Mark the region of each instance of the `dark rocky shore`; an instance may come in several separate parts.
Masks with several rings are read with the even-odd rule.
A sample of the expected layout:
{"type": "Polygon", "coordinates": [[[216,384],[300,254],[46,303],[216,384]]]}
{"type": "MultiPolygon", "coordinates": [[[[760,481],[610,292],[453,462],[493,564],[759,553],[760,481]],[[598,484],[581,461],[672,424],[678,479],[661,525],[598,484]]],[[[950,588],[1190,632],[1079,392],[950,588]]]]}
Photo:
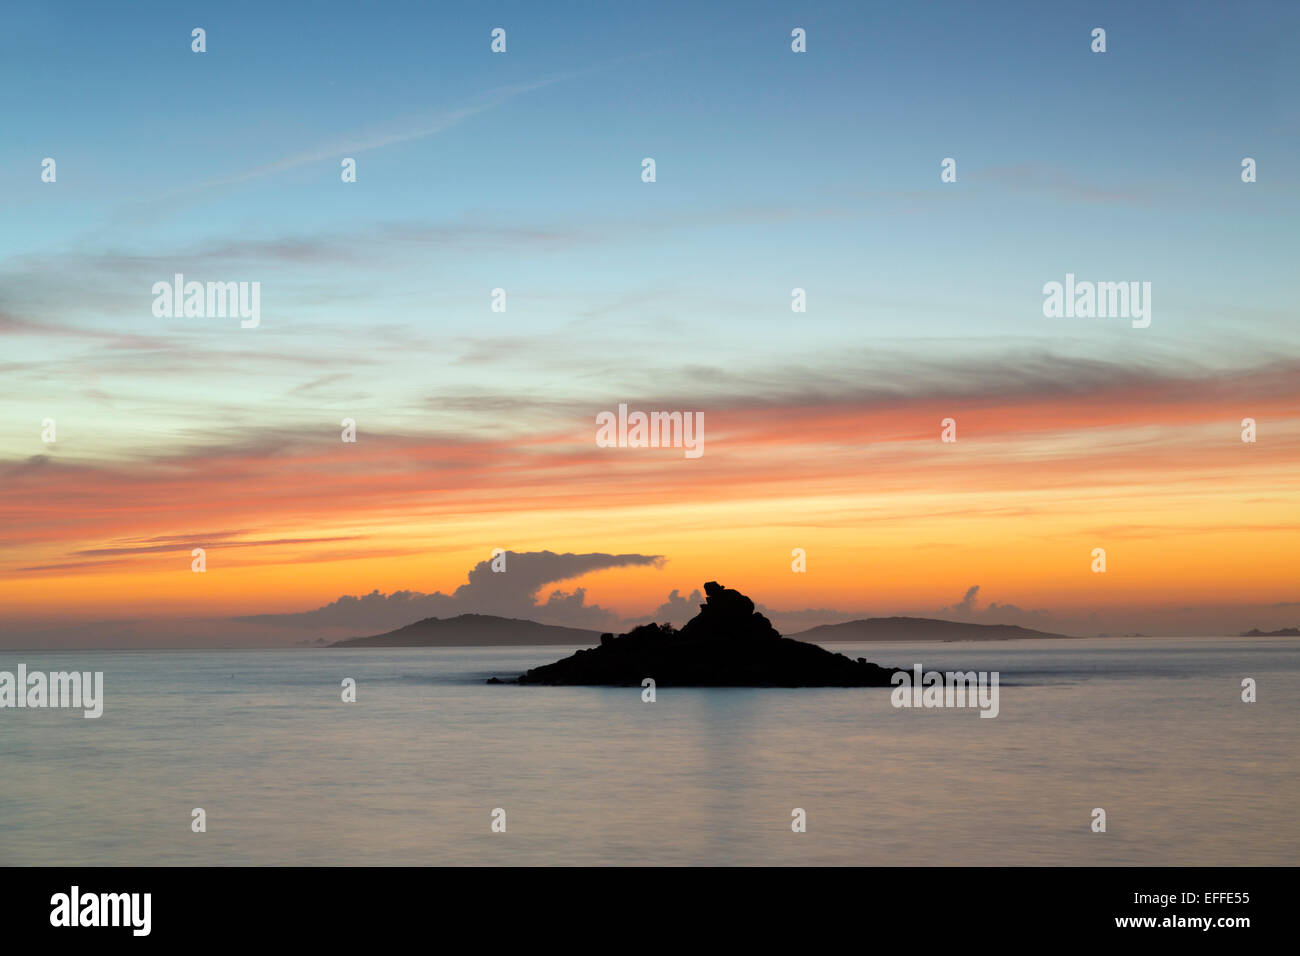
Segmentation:
{"type": "MultiPolygon", "coordinates": [[[[895,669],[881,667],[860,658],[856,661],[813,644],[782,637],[763,614],[757,613],[751,600],[739,592],[709,581],[705,586],[707,598],[699,614],[678,630],[666,625],[647,624],[619,636],[604,634],[598,647],[581,650],[567,658],[532,669],[510,683],[546,685],[591,685],[640,686],[644,678],[652,678],[658,686],[808,687],[819,686],[864,687],[888,686],[895,669]]],[[[494,678],[488,683],[508,683],[494,678]]]]}

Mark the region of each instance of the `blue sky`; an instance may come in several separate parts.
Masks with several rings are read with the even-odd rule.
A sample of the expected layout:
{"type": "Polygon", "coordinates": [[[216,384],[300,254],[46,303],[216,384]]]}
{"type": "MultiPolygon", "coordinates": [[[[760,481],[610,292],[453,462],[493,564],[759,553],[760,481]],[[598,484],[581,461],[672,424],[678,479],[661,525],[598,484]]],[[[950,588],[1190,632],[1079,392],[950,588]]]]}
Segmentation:
{"type": "MultiPolygon", "coordinates": [[[[390,370],[369,392],[393,412],[420,400],[427,371],[466,387],[488,375],[499,389],[607,388],[627,375],[608,356],[670,354],[673,368],[711,363],[719,350],[758,373],[796,357],[813,368],[862,348],[858,363],[902,354],[972,356],[1035,348],[1127,361],[1241,363],[1297,341],[1288,313],[1297,203],[1295,8],[1285,4],[1241,4],[1228,16],[1212,4],[912,4],[886,11],[861,4],[315,4],[295,9],[261,4],[135,4],[123,9],[88,3],[29,6],[14,10],[2,47],[6,134],[0,142],[0,202],[11,225],[0,241],[1,308],[24,319],[217,349],[231,360],[269,348],[213,327],[156,326],[141,290],[179,270],[193,278],[261,280],[271,349],[373,362],[390,370]],[[1083,278],[1152,281],[1156,319],[1136,354],[1122,324],[1055,324],[1042,320],[1040,286],[1071,271],[1083,278]],[[507,315],[487,313],[488,291],[500,285],[510,295],[507,315]],[[1260,182],[1242,185],[1238,165],[1245,154],[1259,161],[1260,182]],[[790,288],[808,289],[809,314],[790,315],[790,288]],[[939,184],[939,160],[957,158],[958,184],[939,184]],[[358,159],[358,183],[339,183],[341,157],[358,159]],[[56,185],[38,181],[40,158],[59,161],[56,185]],[[791,27],[808,30],[809,53],[790,53],[791,27]],[[1108,29],[1108,52],[1088,50],[1093,26],[1108,29]],[[191,27],[207,29],[208,53],[190,52],[191,27]],[[508,30],[508,53],[491,54],[489,31],[508,30]],[[640,182],[641,157],[657,159],[658,182],[640,182]]],[[[289,361],[244,377],[259,406],[316,379],[289,361]]],[[[14,340],[14,356],[85,356],[75,336],[14,340]]],[[[186,390],[217,387],[188,375],[186,390]]]]}

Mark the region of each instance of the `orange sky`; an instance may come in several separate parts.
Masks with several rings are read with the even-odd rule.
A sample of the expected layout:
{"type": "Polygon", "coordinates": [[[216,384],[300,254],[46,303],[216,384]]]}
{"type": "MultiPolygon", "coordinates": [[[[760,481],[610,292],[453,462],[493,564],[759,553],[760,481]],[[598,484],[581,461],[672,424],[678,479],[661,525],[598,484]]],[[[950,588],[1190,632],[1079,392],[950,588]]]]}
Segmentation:
{"type": "Polygon", "coordinates": [[[768,607],[869,609],[884,613],[951,605],[974,583],[988,600],[1047,610],[1206,604],[1268,605],[1298,599],[1294,570],[1300,566],[1297,387],[1293,379],[1234,408],[1224,400],[1235,389],[1254,392],[1247,381],[1203,389],[1169,386],[1054,397],[899,402],[885,408],[841,405],[705,408],[706,454],[694,461],[671,449],[603,449],[593,446],[594,423],[574,420],[571,431],[470,440],[361,433],[357,444],[343,444],[332,427],[269,447],[255,441],[144,460],[93,461],[54,457],[11,466],[0,490],[5,532],[0,558],[0,603],[10,619],[89,618],[148,615],[221,616],[308,610],[346,594],[407,589],[451,592],[496,546],[514,551],[631,552],[666,557],[664,566],[603,570],[563,586],[586,585],[589,600],[628,615],[647,613],[675,587],[684,593],[715,577],[742,588],[768,607]],[[1242,443],[1239,421],[1248,413],[1260,423],[1257,443],[1242,443]],[[941,418],[957,419],[958,442],[939,442],[941,418]],[[190,572],[192,547],[207,549],[207,573],[190,572]],[[807,574],[791,573],[791,549],[808,551],[807,574]],[[1108,573],[1091,572],[1091,550],[1106,548],[1108,573]]]}

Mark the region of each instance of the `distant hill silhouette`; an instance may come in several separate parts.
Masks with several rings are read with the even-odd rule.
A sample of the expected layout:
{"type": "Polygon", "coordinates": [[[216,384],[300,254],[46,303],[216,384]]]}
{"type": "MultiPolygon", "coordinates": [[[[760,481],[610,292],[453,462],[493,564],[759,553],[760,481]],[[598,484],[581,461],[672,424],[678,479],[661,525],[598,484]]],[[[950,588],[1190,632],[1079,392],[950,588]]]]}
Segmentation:
{"type": "Polygon", "coordinates": [[[1043,638],[1069,639],[1068,635],[1044,632],[1013,625],[987,625],[912,617],[888,617],[863,619],[815,627],[790,636],[795,639],[820,643],[881,641],[974,640],[997,640],[1043,638]]]}
{"type": "MultiPolygon", "coordinates": [[[[331,643],[332,647],[510,646],[527,645],[596,645],[603,639],[599,631],[543,624],[529,620],[479,614],[463,614],[448,618],[431,617],[383,634],[350,638],[331,643]]],[[[865,619],[820,626],[789,636],[789,640],[819,643],[924,640],[993,640],[1068,637],[1010,625],[984,625],[911,617],[865,619]]],[[[1284,636],[1300,633],[1292,629],[1267,634],[1256,630],[1242,636],[1284,636]]],[[[648,627],[663,632],[660,625],[645,625],[629,633],[634,635],[648,627]]],[[[679,633],[684,633],[692,626],[689,622],[679,633]]],[[[755,615],[767,623],[766,617],[755,615]]]]}
{"type": "MultiPolygon", "coordinates": [[[[598,647],[584,649],[567,658],[529,670],[514,682],[522,684],[640,686],[644,678],[652,678],[658,686],[749,686],[778,687],[839,686],[889,686],[894,670],[838,654],[813,644],[782,637],[748,597],[712,581],[705,584],[706,601],[699,613],[679,630],[667,625],[645,624],[621,636],[604,634],[598,647]]],[[[488,683],[505,683],[493,677],[488,683]]]]}
{"type": "Polygon", "coordinates": [[[479,614],[463,614],[449,618],[431,617],[380,635],[352,638],[334,642],[331,647],[394,647],[582,644],[593,645],[601,639],[598,631],[541,624],[534,621],[479,614]]]}
{"type": "Polygon", "coordinates": [[[1260,631],[1257,627],[1242,633],[1238,636],[1248,636],[1252,637],[1261,636],[1300,636],[1300,628],[1291,627],[1268,632],[1260,631]]]}

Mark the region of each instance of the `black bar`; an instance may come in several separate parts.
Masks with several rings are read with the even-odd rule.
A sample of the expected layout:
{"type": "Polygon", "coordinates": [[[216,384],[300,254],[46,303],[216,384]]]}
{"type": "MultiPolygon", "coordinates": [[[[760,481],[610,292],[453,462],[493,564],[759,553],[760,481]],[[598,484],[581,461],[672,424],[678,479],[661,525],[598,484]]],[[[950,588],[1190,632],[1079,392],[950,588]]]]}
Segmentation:
{"type": "Polygon", "coordinates": [[[1257,933],[1283,933],[1290,918],[1281,916],[1295,873],[1284,868],[1078,868],[680,869],[652,872],[637,868],[465,869],[429,868],[13,868],[4,870],[4,939],[103,941],[336,941],[363,936],[368,942],[416,938],[453,945],[466,934],[486,941],[519,933],[536,934],[537,942],[562,944],[613,938],[607,932],[677,946],[701,932],[762,942],[772,933],[817,937],[841,932],[878,945],[893,938],[911,945],[929,938],[946,943],[1028,934],[1058,940],[1131,937],[1136,942],[1203,939],[1229,945],[1257,933]],[[51,926],[52,898],[75,887],[81,894],[150,893],[148,936],[136,936],[132,927],[51,926]],[[1119,920],[1154,919],[1154,925],[1119,925],[1119,920]]]}

